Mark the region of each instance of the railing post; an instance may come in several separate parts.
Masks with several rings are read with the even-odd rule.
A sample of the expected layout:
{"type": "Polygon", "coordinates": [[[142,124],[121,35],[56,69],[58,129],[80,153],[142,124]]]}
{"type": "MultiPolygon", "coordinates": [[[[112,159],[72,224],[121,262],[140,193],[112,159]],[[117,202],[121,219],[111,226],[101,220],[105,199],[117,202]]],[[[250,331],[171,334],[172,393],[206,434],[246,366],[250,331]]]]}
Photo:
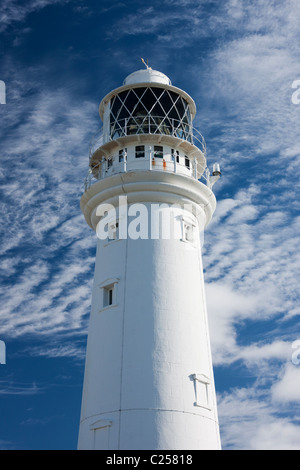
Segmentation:
{"type": "Polygon", "coordinates": [[[127,170],[127,153],[128,152],[124,151],[123,156],[124,168],[124,172],[128,171],[127,170]]]}
{"type": "Polygon", "coordinates": [[[150,170],[152,170],[152,148],[150,145],[149,152],[149,156],[150,158],[149,157],[150,166],[150,170]]]}

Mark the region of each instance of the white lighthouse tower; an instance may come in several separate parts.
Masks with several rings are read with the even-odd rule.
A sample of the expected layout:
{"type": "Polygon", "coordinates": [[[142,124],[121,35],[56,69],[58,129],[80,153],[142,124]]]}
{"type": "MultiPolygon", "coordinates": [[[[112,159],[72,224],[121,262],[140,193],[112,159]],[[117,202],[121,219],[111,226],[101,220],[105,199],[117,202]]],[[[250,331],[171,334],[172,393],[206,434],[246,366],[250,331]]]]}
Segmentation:
{"type": "Polygon", "coordinates": [[[191,126],[196,111],[194,101],[187,93],[173,86],[167,76],[148,67],[127,76],[122,86],[112,91],[102,100],[99,110],[103,125],[101,136],[91,147],[88,178],[81,202],[81,209],[87,222],[98,234],[94,282],[88,339],[78,445],[78,449],[133,450],[149,450],[220,449],[220,441],[205,297],[201,252],[200,233],[209,222],[215,209],[216,201],[211,188],[220,173],[217,163],[211,176],[206,167],[204,139],[191,126]],[[200,181],[204,174],[206,178],[205,184],[200,181]]]}

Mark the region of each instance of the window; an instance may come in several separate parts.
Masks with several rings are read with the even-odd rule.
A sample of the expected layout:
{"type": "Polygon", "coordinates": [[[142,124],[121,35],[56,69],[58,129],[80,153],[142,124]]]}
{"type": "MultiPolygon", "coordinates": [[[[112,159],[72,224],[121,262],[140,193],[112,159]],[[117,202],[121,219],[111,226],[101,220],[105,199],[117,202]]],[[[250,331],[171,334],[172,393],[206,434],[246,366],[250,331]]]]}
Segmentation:
{"type": "Polygon", "coordinates": [[[119,222],[116,221],[112,223],[108,226],[108,240],[117,240],[119,237],[119,222]]]}
{"type": "Polygon", "coordinates": [[[115,297],[114,293],[115,287],[114,283],[103,288],[103,308],[108,307],[114,304],[115,304],[115,297]]]}
{"type": "Polygon", "coordinates": [[[109,306],[113,304],[113,285],[108,287],[107,287],[103,289],[103,307],[105,307],[109,306]]]}
{"type": "Polygon", "coordinates": [[[186,242],[193,243],[194,243],[195,239],[195,232],[196,226],[191,222],[184,219],[182,219],[182,240],[186,242]]]}
{"type": "Polygon", "coordinates": [[[179,151],[177,150],[171,149],[171,157],[173,162],[175,159],[175,155],[176,157],[176,162],[179,163],[179,151]]]}
{"type": "Polygon", "coordinates": [[[0,343],[0,364],[6,364],[6,347],[5,342],[1,340],[0,343]]]}
{"type": "Polygon", "coordinates": [[[138,158],[144,158],[145,156],[145,146],[143,145],[139,146],[136,146],[135,149],[135,157],[138,158]]]}
{"type": "Polygon", "coordinates": [[[185,158],[185,166],[188,168],[190,168],[190,161],[188,157],[186,155],[185,158]]]}
{"type": "Polygon", "coordinates": [[[193,227],[190,225],[185,223],[184,226],[184,232],[183,237],[185,241],[192,242],[193,240],[193,227]]]}
{"type": "Polygon", "coordinates": [[[127,148],[123,148],[125,149],[121,149],[119,152],[119,162],[123,162],[126,161],[127,153],[127,148]]]}
{"type": "Polygon", "coordinates": [[[102,291],[102,305],[100,305],[100,310],[103,309],[110,307],[116,306],[117,296],[117,291],[118,279],[107,279],[105,282],[100,285],[100,287],[102,291]]]}
{"type": "Polygon", "coordinates": [[[107,162],[107,169],[109,169],[113,164],[113,158],[112,157],[108,159],[107,162]]]}
{"type": "Polygon", "coordinates": [[[203,408],[211,409],[209,393],[210,383],[210,379],[203,374],[194,374],[193,373],[192,378],[194,382],[194,387],[195,397],[196,401],[194,402],[194,406],[205,407],[203,408]]]}
{"type": "Polygon", "coordinates": [[[154,156],[157,158],[163,158],[163,147],[161,146],[154,146],[154,156]]]}
{"type": "Polygon", "coordinates": [[[192,142],[191,126],[192,120],[188,102],[179,94],[169,90],[164,90],[154,85],[150,87],[140,87],[124,91],[112,97],[110,104],[110,135],[112,139],[127,135],[136,134],[146,134],[150,133],[172,135],[192,142]]]}
{"type": "Polygon", "coordinates": [[[92,446],[94,450],[104,450],[109,448],[109,432],[112,425],[112,421],[108,420],[99,420],[90,425],[90,431],[92,432],[93,446],[92,446]]]}

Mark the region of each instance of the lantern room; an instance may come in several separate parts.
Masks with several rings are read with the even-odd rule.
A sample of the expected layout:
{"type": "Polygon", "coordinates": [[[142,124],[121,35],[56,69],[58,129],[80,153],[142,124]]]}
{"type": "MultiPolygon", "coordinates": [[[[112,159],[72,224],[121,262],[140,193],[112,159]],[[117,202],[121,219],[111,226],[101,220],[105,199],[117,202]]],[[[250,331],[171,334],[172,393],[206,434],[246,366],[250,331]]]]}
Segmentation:
{"type": "Polygon", "coordinates": [[[203,137],[192,125],[196,112],[196,107],[192,98],[184,91],[173,86],[170,80],[166,75],[147,66],[145,70],[139,70],[129,75],[124,81],[122,86],[110,92],[100,103],[99,112],[103,124],[101,135],[95,139],[90,148],[90,168],[86,186],[88,187],[92,178],[99,179],[121,172],[133,170],[149,170],[169,171],[200,179],[206,167],[205,144],[203,137]]]}

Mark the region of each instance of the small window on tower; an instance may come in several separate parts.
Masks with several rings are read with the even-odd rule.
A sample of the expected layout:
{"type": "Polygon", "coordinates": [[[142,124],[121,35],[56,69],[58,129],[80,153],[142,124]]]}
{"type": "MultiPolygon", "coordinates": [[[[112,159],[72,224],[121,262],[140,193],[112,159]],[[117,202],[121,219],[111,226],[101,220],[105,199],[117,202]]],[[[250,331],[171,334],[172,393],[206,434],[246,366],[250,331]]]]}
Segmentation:
{"type": "Polygon", "coordinates": [[[103,289],[103,307],[107,307],[113,305],[113,296],[114,286],[112,285],[110,286],[108,286],[103,289]]]}
{"type": "Polygon", "coordinates": [[[185,166],[188,168],[190,168],[190,161],[188,157],[186,155],[185,158],[185,166]]]}
{"type": "Polygon", "coordinates": [[[107,162],[107,169],[109,169],[113,164],[113,158],[112,157],[108,159],[107,162]]]}
{"type": "Polygon", "coordinates": [[[118,279],[109,279],[100,286],[102,290],[102,304],[99,309],[104,309],[108,307],[115,306],[116,306],[117,302],[117,289],[118,279]]]}
{"type": "Polygon", "coordinates": [[[195,226],[191,223],[187,222],[184,220],[183,219],[182,236],[182,240],[188,242],[193,243],[194,241],[194,232],[195,226]]]}
{"type": "Polygon", "coordinates": [[[194,382],[194,386],[195,398],[194,406],[202,407],[204,408],[211,409],[210,398],[210,379],[203,374],[193,374],[191,377],[194,382]]]}
{"type": "Polygon", "coordinates": [[[163,147],[161,146],[154,146],[154,156],[157,158],[163,158],[163,147]]]}
{"type": "Polygon", "coordinates": [[[135,149],[135,157],[138,158],[144,158],[145,156],[145,146],[143,145],[139,146],[136,146],[135,149]]]}
{"type": "Polygon", "coordinates": [[[112,223],[108,226],[108,241],[115,240],[119,239],[119,223],[120,222],[116,221],[112,223]]]}

